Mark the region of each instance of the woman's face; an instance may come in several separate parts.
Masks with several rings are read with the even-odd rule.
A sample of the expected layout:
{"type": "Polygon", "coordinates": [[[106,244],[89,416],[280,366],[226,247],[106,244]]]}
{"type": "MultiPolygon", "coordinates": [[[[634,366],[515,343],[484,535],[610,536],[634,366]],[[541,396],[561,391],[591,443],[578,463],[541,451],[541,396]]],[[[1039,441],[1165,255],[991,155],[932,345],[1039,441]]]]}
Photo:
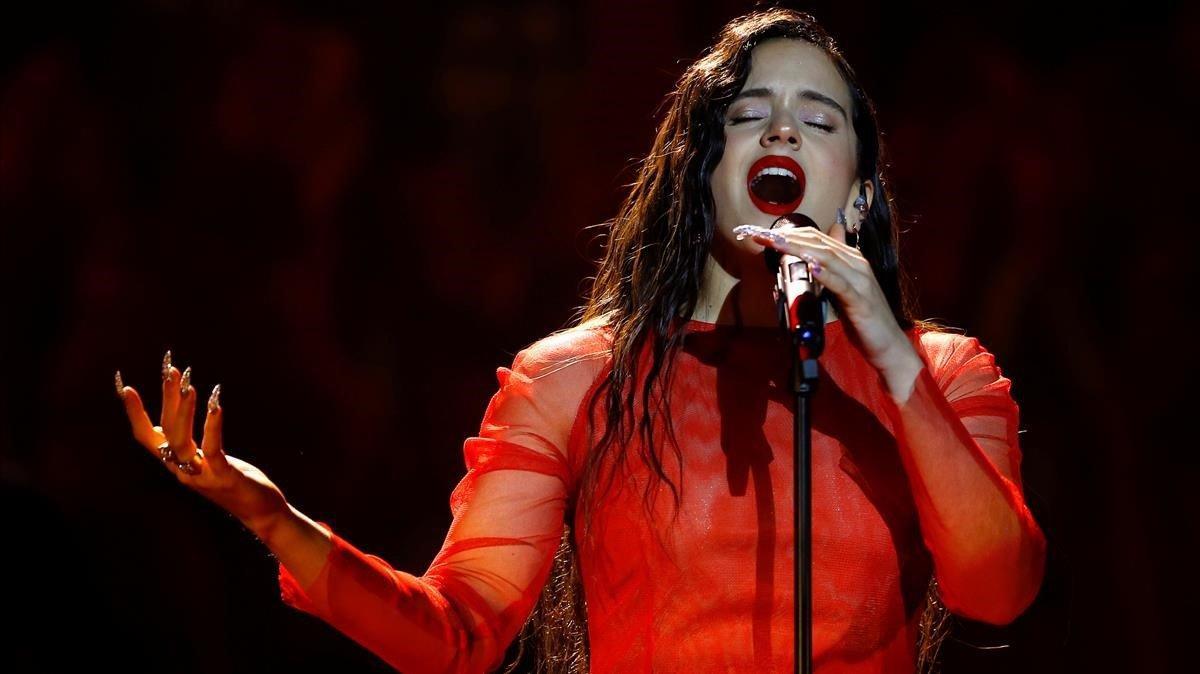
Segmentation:
{"type": "MultiPolygon", "coordinates": [[[[742,223],[770,227],[781,213],[799,212],[811,217],[824,232],[836,236],[845,234],[840,226],[834,227],[837,208],[842,207],[850,223],[856,222],[857,214],[849,209],[858,192],[856,138],[850,119],[851,105],[849,89],[831,60],[820,48],[801,40],[777,37],[760,43],[751,53],[751,66],[745,83],[725,114],[725,150],[710,179],[717,219],[714,236],[726,243],[758,253],[763,247],[748,239],[739,243],[731,230],[742,223]],[[788,174],[795,174],[798,165],[800,181],[792,181],[788,174]]],[[[868,200],[873,195],[867,182],[868,200]]]]}

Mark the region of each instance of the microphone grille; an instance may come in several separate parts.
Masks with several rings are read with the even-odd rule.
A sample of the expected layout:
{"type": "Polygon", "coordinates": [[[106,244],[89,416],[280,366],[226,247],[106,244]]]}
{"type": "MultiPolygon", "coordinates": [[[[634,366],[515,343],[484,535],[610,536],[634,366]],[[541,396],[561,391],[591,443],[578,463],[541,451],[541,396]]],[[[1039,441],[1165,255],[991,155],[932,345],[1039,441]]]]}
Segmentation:
{"type": "Polygon", "coordinates": [[[797,213],[786,214],[776,219],[773,223],[770,229],[784,228],[790,226],[798,228],[809,227],[817,228],[817,224],[808,215],[797,213]]]}

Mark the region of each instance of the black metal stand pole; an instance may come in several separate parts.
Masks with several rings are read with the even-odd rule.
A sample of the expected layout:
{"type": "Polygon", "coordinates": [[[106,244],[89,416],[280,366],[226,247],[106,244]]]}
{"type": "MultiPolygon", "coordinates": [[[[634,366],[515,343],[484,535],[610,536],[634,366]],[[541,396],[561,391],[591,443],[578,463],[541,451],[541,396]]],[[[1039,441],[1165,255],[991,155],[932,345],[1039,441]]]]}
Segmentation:
{"type": "MultiPolygon", "coordinates": [[[[802,674],[812,674],[812,530],[811,425],[810,402],[819,380],[818,357],[822,354],[824,343],[824,301],[808,296],[800,306],[792,308],[797,312],[799,329],[789,331],[792,347],[792,388],[795,395],[793,439],[794,451],[794,479],[793,483],[795,556],[794,597],[796,634],[795,671],[802,674]]],[[[787,306],[780,306],[782,312],[787,306]]],[[[786,314],[781,314],[786,321],[786,314]]]]}
{"type": "Polygon", "coordinates": [[[793,497],[794,501],[794,534],[796,543],[794,593],[796,636],[796,671],[805,674],[812,674],[812,623],[811,486],[811,438],[810,397],[816,389],[819,372],[816,358],[802,358],[800,345],[796,344],[793,350],[793,389],[795,393],[795,406],[793,443],[795,448],[793,497]]]}

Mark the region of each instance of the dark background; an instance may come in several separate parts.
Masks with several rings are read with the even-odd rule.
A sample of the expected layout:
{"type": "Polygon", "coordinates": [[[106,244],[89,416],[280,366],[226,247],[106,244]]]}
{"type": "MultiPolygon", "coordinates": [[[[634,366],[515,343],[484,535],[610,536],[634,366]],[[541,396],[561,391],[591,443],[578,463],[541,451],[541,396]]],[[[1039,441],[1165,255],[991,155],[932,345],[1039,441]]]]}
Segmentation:
{"type": "MultiPolygon", "coordinates": [[[[521,347],[567,323],[599,253],[596,225],[614,216],[635,159],[649,150],[660,103],[676,77],[725,22],[754,3],[713,0],[472,3],[268,3],[162,0],[97,3],[42,2],[0,20],[0,373],[0,500],[5,518],[0,670],[60,672],[107,665],[129,672],[387,671],[382,663],[328,626],[279,602],[274,559],[239,523],[179,484],[132,440],[111,382],[116,368],[156,406],[159,359],[169,347],[203,392],[221,382],[230,452],[262,467],[300,509],[399,568],[420,574],[438,549],[449,521],[448,494],[462,473],[461,441],[475,432],[500,367],[521,347]]],[[[1194,641],[1197,462],[1185,404],[1196,370],[1191,291],[1197,235],[1192,214],[1200,13],[1156,1],[1111,6],[992,2],[971,7],[817,2],[805,4],[835,34],[880,109],[905,227],[901,248],[920,290],[921,313],[967,329],[997,355],[1021,407],[1026,494],[1050,541],[1049,575],[1036,605],[1004,630],[962,622],[946,647],[946,672],[1163,672],[1178,668],[1194,641]]]]}

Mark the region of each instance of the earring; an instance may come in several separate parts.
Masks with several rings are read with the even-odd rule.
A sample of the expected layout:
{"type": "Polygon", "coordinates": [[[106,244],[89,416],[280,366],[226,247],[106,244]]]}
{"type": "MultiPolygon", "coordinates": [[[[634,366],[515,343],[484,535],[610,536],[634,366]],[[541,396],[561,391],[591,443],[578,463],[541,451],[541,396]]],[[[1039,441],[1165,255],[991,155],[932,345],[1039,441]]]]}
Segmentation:
{"type": "Polygon", "coordinates": [[[855,247],[861,250],[861,246],[858,243],[858,235],[862,227],[866,220],[868,211],[868,206],[865,191],[865,187],[860,184],[860,192],[853,203],[853,205],[859,213],[859,218],[857,223],[853,226],[853,230],[856,242],[855,247]]]}

